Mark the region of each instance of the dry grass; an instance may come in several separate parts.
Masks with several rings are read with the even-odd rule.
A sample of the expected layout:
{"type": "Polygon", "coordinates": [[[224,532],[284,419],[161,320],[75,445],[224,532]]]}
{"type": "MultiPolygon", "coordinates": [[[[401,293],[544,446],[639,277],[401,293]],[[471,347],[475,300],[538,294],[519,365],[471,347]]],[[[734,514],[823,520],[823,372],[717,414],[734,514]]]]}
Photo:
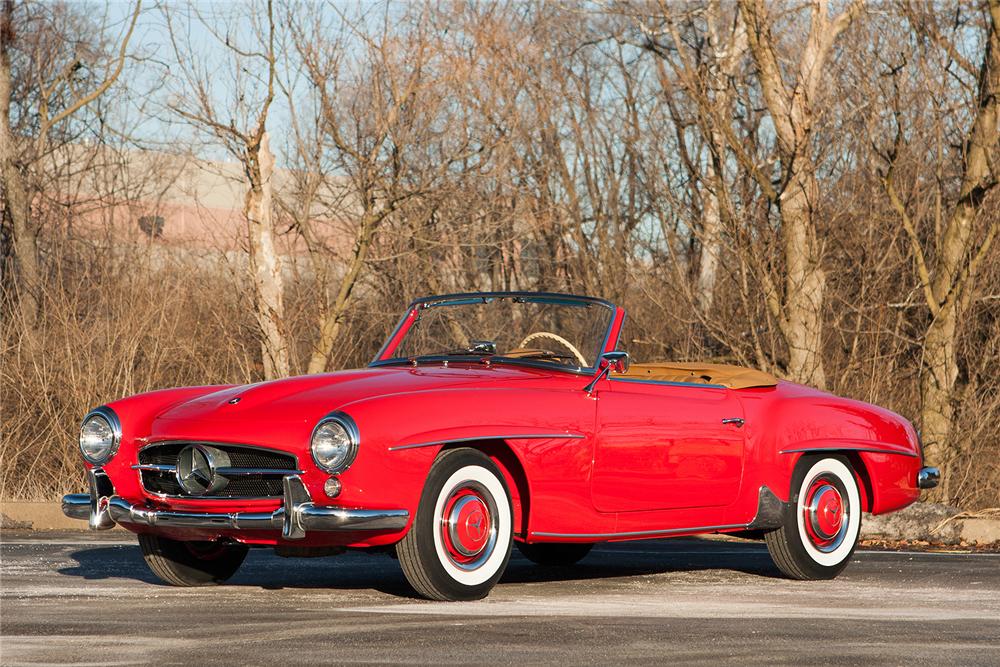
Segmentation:
{"type": "Polygon", "coordinates": [[[246,313],[240,301],[240,288],[225,272],[194,269],[182,262],[132,249],[113,256],[98,247],[82,244],[61,250],[45,294],[42,315],[35,330],[25,325],[17,309],[5,307],[0,343],[0,379],[3,425],[0,446],[0,493],[4,498],[47,499],[81,484],[82,473],[76,442],[78,421],[90,408],[112,399],[149,390],[180,385],[249,381],[255,376],[259,355],[246,313]]]}
{"type": "MultiPolygon", "coordinates": [[[[48,249],[49,274],[42,315],[36,329],[26,327],[10,294],[5,294],[0,342],[0,402],[3,421],[0,436],[0,496],[7,499],[51,499],[84,485],[75,434],[80,419],[90,408],[118,397],[166,387],[218,383],[242,383],[261,380],[260,349],[240,271],[220,257],[206,256],[194,261],[190,253],[130,245],[109,253],[106,246],[79,239],[48,249]]],[[[755,365],[750,333],[756,326],[763,347],[772,347],[774,332],[736,296],[737,285],[728,282],[719,289],[718,323],[706,325],[680,315],[691,311],[685,296],[669,275],[633,270],[629,282],[603,295],[622,303],[631,313],[620,345],[636,358],[710,359],[755,365]]],[[[989,426],[1000,418],[1000,391],[994,379],[1000,371],[1000,322],[990,316],[993,304],[983,303],[976,328],[970,326],[963,353],[977,359],[960,406],[958,425],[963,448],[958,470],[956,503],[969,510],[1000,505],[1000,436],[989,426]]],[[[842,325],[847,333],[831,335],[825,358],[839,393],[886,406],[913,420],[919,415],[918,346],[909,343],[894,314],[866,317],[862,327],[842,325]]],[[[332,365],[336,368],[359,367],[369,361],[410,297],[435,291],[426,281],[435,279],[417,254],[385,268],[386,274],[411,276],[404,289],[393,281],[373,281],[359,292],[349,313],[332,365]]],[[[300,370],[315,334],[314,309],[315,285],[300,275],[288,291],[289,321],[300,370]]],[[[457,285],[462,289],[503,288],[481,282],[457,285]]]]}

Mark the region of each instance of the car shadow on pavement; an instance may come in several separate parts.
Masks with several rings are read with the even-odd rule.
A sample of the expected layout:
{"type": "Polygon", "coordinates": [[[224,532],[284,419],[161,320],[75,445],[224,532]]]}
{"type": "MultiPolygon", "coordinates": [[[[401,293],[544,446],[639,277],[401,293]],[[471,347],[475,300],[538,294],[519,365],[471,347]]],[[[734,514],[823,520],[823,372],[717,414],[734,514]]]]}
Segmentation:
{"type": "MultiPolygon", "coordinates": [[[[255,587],[271,590],[304,588],[358,590],[375,590],[389,595],[416,598],[394,560],[383,554],[344,554],[339,556],[320,558],[280,558],[269,549],[252,549],[237,574],[224,585],[255,587]]],[[[145,564],[139,546],[115,545],[76,549],[68,554],[76,564],[57,569],[58,574],[88,580],[124,579],[171,588],[152,573],[145,564]]]]}
{"type": "MultiPolygon", "coordinates": [[[[508,568],[501,581],[507,584],[591,580],[710,570],[726,570],[770,578],[780,577],[763,544],[753,542],[725,542],[692,538],[676,538],[665,540],[600,544],[577,565],[557,567],[538,566],[525,559],[515,548],[508,568]]],[[[404,578],[397,562],[385,554],[349,553],[327,558],[285,559],[267,549],[253,549],[241,569],[226,585],[256,587],[267,590],[294,589],[372,590],[398,597],[416,597],[404,578]]],[[[77,549],[69,554],[76,564],[58,569],[59,574],[88,580],[129,579],[159,586],[167,586],[148,570],[137,545],[96,546],[77,549]]]]}
{"type": "Polygon", "coordinates": [[[160,583],[159,579],[145,567],[138,546],[121,545],[98,546],[76,550],[68,555],[76,561],[76,565],[61,568],[56,571],[62,575],[82,578],[88,580],[99,580],[116,578],[133,579],[148,583],[160,583]]]}
{"type": "Polygon", "coordinates": [[[769,578],[783,578],[771,559],[765,546],[761,542],[739,541],[723,541],[686,537],[658,540],[599,544],[579,563],[569,566],[538,566],[523,558],[515,548],[511,563],[502,581],[506,583],[532,583],[622,577],[713,570],[725,570],[769,578]]]}

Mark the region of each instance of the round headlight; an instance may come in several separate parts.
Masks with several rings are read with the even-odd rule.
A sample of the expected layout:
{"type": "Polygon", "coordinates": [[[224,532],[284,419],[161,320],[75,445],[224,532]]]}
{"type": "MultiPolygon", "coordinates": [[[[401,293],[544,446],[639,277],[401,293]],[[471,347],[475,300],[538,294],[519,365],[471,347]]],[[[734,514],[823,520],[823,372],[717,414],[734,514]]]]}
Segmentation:
{"type": "Polygon", "coordinates": [[[81,425],[79,439],[79,446],[84,459],[93,464],[98,465],[106,463],[116,452],[121,439],[121,426],[117,416],[110,408],[101,407],[88,414],[84,419],[81,425]]]}
{"type": "Polygon", "coordinates": [[[358,442],[359,438],[357,428],[352,419],[343,413],[332,413],[321,420],[314,429],[311,440],[311,448],[312,456],[317,466],[328,472],[342,472],[350,466],[357,454],[358,442]]]}

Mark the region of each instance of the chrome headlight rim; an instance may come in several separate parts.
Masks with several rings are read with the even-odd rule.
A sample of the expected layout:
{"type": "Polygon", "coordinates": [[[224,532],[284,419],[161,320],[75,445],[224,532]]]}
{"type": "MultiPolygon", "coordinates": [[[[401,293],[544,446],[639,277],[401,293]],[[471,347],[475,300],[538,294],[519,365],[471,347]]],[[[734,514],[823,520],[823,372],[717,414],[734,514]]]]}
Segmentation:
{"type": "Polygon", "coordinates": [[[106,454],[102,458],[98,459],[91,458],[83,449],[82,442],[78,443],[79,449],[82,457],[89,463],[96,466],[104,465],[112,459],[117,454],[122,438],[122,428],[120,420],[114,410],[107,406],[101,406],[88,412],[80,423],[80,427],[81,437],[84,426],[93,418],[99,418],[106,422],[112,433],[112,443],[106,454]]]}
{"type": "Polygon", "coordinates": [[[315,465],[326,473],[339,474],[349,469],[356,459],[359,450],[360,438],[360,433],[356,423],[349,415],[340,411],[333,411],[319,420],[312,430],[309,443],[310,454],[315,465]],[[341,426],[347,434],[350,444],[348,452],[342,463],[335,466],[329,466],[323,463],[317,458],[314,447],[315,437],[320,428],[329,423],[335,423],[341,426]]]}

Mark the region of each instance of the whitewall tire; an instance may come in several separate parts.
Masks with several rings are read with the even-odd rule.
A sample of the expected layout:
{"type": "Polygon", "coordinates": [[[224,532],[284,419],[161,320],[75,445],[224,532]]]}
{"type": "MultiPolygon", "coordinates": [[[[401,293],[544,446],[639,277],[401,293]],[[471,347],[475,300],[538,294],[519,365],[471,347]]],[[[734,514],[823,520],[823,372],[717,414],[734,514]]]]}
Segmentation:
{"type": "Polygon", "coordinates": [[[471,600],[485,597],[501,577],[509,561],[512,546],[513,522],[510,494],[502,475],[493,461],[477,450],[462,448],[443,452],[431,468],[411,529],[396,548],[404,574],[416,591],[427,598],[438,600],[471,600]]]}
{"type": "Polygon", "coordinates": [[[797,579],[829,579],[838,575],[847,565],[856,547],[860,532],[862,507],[857,478],[847,459],[837,456],[805,457],[796,467],[790,490],[790,501],[786,506],[781,527],[765,536],[769,551],[777,567],[787,576],[797,579]]]}

